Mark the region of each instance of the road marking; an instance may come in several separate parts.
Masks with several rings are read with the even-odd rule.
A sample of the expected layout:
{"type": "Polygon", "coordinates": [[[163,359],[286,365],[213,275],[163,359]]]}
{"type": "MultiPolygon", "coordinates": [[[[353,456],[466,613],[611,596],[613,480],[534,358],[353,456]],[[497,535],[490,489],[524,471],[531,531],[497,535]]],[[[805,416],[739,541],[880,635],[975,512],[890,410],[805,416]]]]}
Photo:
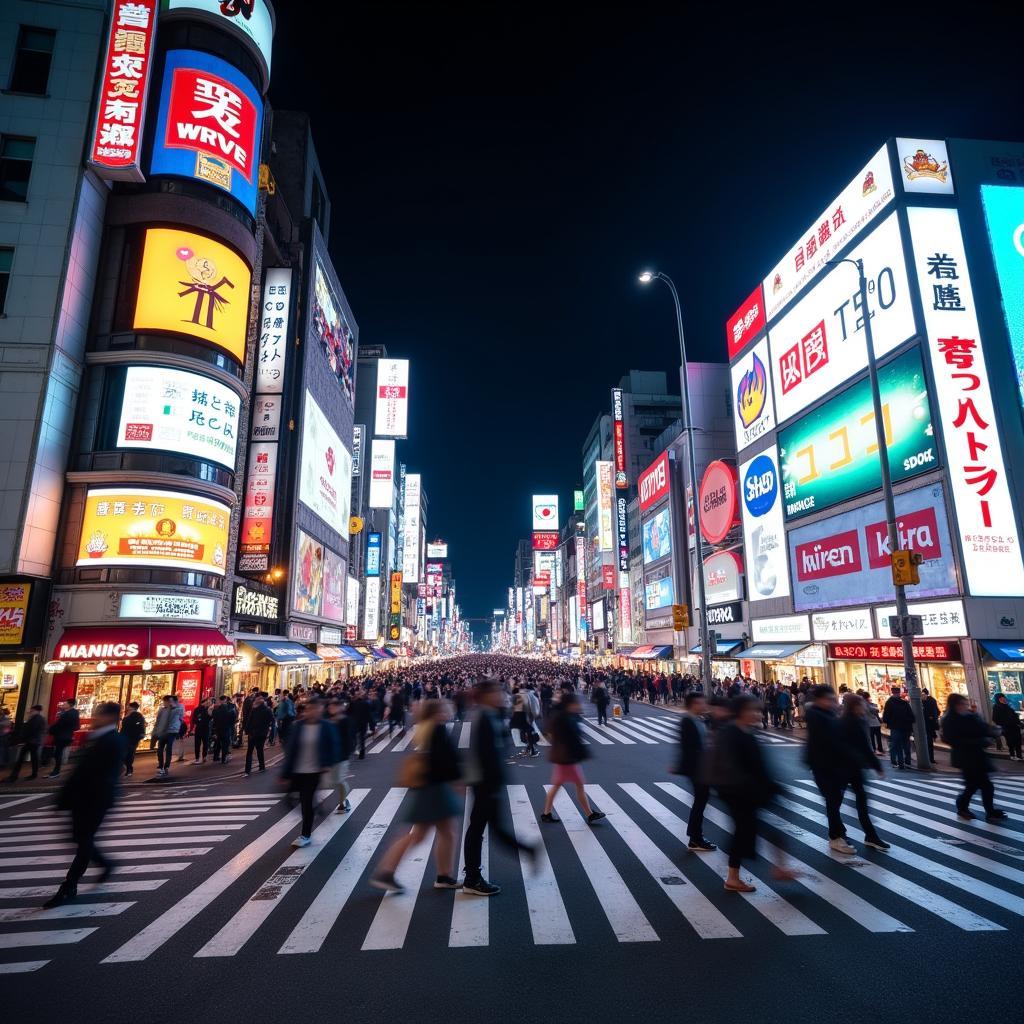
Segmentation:
{"type": "MultiPolygon", "coordinates": [[[[108,858],[116,862],[167,857],[198,857],[210,852],[214,847],[191,847],[156,850],[124,851],[112,851],[108,858]]],[[[67,864],[69,859],[65,853],[61,855],[47,855],[20,857],[5,857],[0,860],[0,869],[12,867],[30,867],[57,864],[67,864]]],[[[0,874],[0,880],[7,876],[0,874]]]]}
{"type": "Polygon", "coordinates": [[[655,738],[657,742],[666,743],[677,742],[679,736],[671,733],[666,729],[654,725],[646,720],[633,719],[629,724],[629,728],[655,738]]]}
{"type": "Polygon", "coordinates": [[[372,754],[382,753],[390,744],[393,740],[393,736],[385,736],[382,740],[368,750],[367,753],[372,754]]]}
{"type": "Polygon", "coordinates": [[[409,746],[413,739],[414,735],[414,730],[410,728],[404,730],[404,734],[393,748],[393,752],[399,752],[403,751],[409,746]]]}
{"type": "Polygon", "coordinates": [[[618,732],[616,738],[622,740],[622,734],[633,737],[642,743],[652,745],[659,743],[658,739],[653,738],[641,729],[634,728],[631,724],[628,725],[619,720],[612,719],[608,722],[614,736],[618,732]]]}
{"type": "Polygon", "coordinates": [[[403,947],[435,839],[435,830],[431,826],[423,839],[407,851],[399,867],[396,877],[405,888],[404,892],[384,895],[362,945],[362,950],[398,949],[403,947]]]}
{"type": "MultiPolygon", "coordinates": [[[[906,794],[906,797],[917,797],[914,801],[905,798],[898,801],[915,807],[932,815],[959,822],[954,806],[943,799],[923,789],[898,785],[879,780],[873,783],[873,787],[879,787],[884,790],[883,797],[890,799],[898,799],[897,794],[906,794]],[[938,807],[918,802],[922,800],[941,801],[941,806],[938,807]]],[[[1019,842],[1024,842],[1024,835],[1019,831],[998,823],[990,823],[981,818],[974,817],[970,822],[964,822],[961,827],[974,829],[1019,842]]],[[[1021,857],[1022,853],[1015,851],[1014,856],[1021,857]]]]}
{"type": "MultiPolygon", "coordinates": [[[[80,884],[79,891],[82,896],[113,895],[130,892],[153,891],[167,882],[166,878],[86,884],[80,884]]],[[[21,899],[48,898],[54,893],[51,885],[45,886],[24,886],[0,888],[0,899],[21,899]]]]}
{"type": "Polygon", "coordinates": [[[77,943],[96,931],[96,927],[31,931],[22,931],[10,933],[0,933],[0,949],[12,949],[24,946],[61,945],[77,943]]]}
{"type": "MultiPolygon", "coordinates": [[[[197,827],[195,817],[181,817],[139,816],[138,821],[133,817],[107,816],[101,825],[102,829],[152,826],[166,832],[173,826],[189,825],[191,830],[197,827]]],[[[0,826],[0,842],[7,836],[14,838],[29,834],[34,831],[39,832],[67,831],[70,822],[62,819],[50,822],[40,821],[34,823],[22,822],[15,826],[7,827],[0,826]]],[[[213,830],[217,828],[244,828],[247,822],[258,819],[259,815],[240,815],[228,816],[218,815],[216,816],[203,816],[200,820],[204,826],[212,826],[213,830]]]]}
{"type": "MultiPolygon", "coordinates": [[[[449,947],[485,946],[489,944],[489,899],[458,891],[455,894],[449,938],[449,947]]],[[[467,788],[462,831],[459,837],[459,862],[457,870],[457,879],[465,878],[464,840],[471,813],[472,798],[467,788]]],[[[482,839],[480,871],[484,878],[488,877],[489,867],[488,835],[486,829],[482,839]]]]}
{"type": "Polygon", "coordinates": [[[471,731],[471,724],[468,720],[462,723],[458,741],[458,749],[468,749],[470,745],[471,731]]]}
{"type": "MultiPolygon", "coordinates": [[[[159,863],[145,865],[127,865],[115,864],[114,873],[118,875],[150,874],[164,872],[175,872],[184,870],[190,866],[191,861],[159,863]]],[[[28,871],[0,872],[0,882],[17,881],[46,878],[65,878],[67,871],[66,867],[59,868],[45,868],[28,871]]],[[[100,868],[89,868],[86,873],[86,877],[94,877],[100,873],[100,868]]],[[[67,857],[54,858],[55,862],[66,865],[67,857]]],[[[48,894],[53,890],[48,890],[48,894]]]]}
{"type": "Polygon", "coordinates": [[[135,901],[118,902],[67,904],[51,908],[32,907],[16,908],[0,908],[0,923],[23,923],[36,921],[116,916],[135,905],[135,901]]]}
{"type": "Polygon", "coordinates": [[[50,960],[36,960],[34,961],[29,961],[10,963],[0,963],[0,974],[29,973],[40,969],[48,964],[50,960]]]}
{"type": "MultiPolygon", "coordinates": [[[[15,806],[41,799],[50,794],[47,793],[39,793],[0,803],[0,812],[15,806]]],[[[48,961],[44,961],[40,963],[45,963],[48,961]]]]}
{"type": "MultiPolygon", "coordinates": [[[[196,842],[219,842],[231,837],[227,834],[221,834],[194,836],[187,836],[169,835],[158,838],[138,838],[118,840],[111,838],[104,839],[101,844],[104,847],[165,845],[169,842],[185,843],[196,842]]],[[[74,848],[75,844],[69,841],[63,842],[48,842],[12,845],[0,847],[0,854],[36,852],[74,848]]],[[[6,862],[0,861],[0,865],[6,862]]]]}
{"type": "MultiPolygon", "coordinates": [[[[581,722],[580,725],[583,732],[590,736],[602,745],[612,745],[614,741],[609,738],[584,722],[581,722]]],[[[632,743],[632,740],[626,740],[627,743],[632,743]]]]}

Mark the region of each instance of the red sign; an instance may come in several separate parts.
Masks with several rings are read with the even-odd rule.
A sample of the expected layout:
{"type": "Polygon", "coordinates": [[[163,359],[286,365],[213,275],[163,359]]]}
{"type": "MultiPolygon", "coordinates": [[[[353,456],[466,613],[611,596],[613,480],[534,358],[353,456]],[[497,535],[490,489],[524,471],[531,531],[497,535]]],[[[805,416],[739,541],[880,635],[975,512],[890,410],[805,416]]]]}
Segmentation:
{"type": "Polygon", "coordinates": [[[638,484],[639,506],[641,511],[647,509],[668,495],[670,490],[668,453],[664,452],[638,477],[638,484]]]}
{"type": "MultiPolygon", "coordinates": [[[[897,531],[900,549],[917,551],[926,560],[941,558],[942,554],[940,534],[934,508],[928,507],[897,518],[897,531]]],[[[889,544],[887,523],[883,521],[866,526],[864,531],[869,565],[873,568],[880,568],[891,564],[891,549],[889,544]]]]}
{"type": "Polygon", "coordinates": [[[699,491],[701,527],[704,538],[711,544],[719,544],[739,522],[738,481],[735,466],[716,459],[708,465],[702,479],[699,491]]]}
{"type": "Polygon", "coordinates": [[[626,471],[623,401],[623,393],[621,389],[617,388],[612,390],[613,431],[614,453],[615,485],[616,489],[628,489],[628,479],[626,471]]]}
{"type": "Polygon", "coordinates": [[[857,530],[855,529],[796,545],[795,551],[795,573],[797,580],[801,582],[861,572],[862,566],[857,530]]]}
{"type": "Polygon", "coordinates": [[[140,157],[147,97],[156,35],[157,5],[155,0],[116,0],[110,24],[101,76],[99,97],[88,162],[98,175],[106,179],[141,182],[145,180],[140,167],[140,157]]]}
{"type": "Polygon", "coordinates": [[[552,551],[557,550],[559,543],[559,533],[556,531],[535,531],[532,535],[532,548],[536,551],[552,551]]]}
{"type": "MultiPolygon", "coordinates": [[[[828,644],[828,655],[831,660],[852,660],[886,662],[901,662],[903,657],[902,644],[898,642],[856,643],[828,644]]],[[[915,642],[912,646],[914,660],[944,662],[961,660],[960,643],[955,641],[915,642]]]]}
{"type": "Polygon", "coordinates": [[[615,568],[613,565],[602,565],[602,589],[607,590],[612,590],[616,589],[615,568]]]}
{"type": "Polygon", "coordinates": [[[730,360],[734,358],[764,329],[766,322],[762,290],[760,283],[754,291],[727,322],[726,329],[728,353],[730,360]]]}
{"type": "Polygon", "coordinates": [[[54,658],[61,661],[135,661],[149,658],[167,662],[205,661],[233,657],[235,653],[234,643],[217,630],[208,628],[172,627],[155,626],[150,628],[84,627],[65,630],[56,647],[54,658]]]}

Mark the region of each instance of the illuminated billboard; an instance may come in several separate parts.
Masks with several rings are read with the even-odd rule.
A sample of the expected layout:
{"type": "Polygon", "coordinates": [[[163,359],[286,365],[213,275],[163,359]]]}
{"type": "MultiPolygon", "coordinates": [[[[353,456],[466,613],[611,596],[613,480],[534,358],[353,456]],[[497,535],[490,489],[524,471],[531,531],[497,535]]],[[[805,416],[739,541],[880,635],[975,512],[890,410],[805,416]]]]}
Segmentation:
{"type": "Polygon", "coordinates": [[[426,545],[426,557],[430,559],[448,559],[448,547],[447,543],[441,542],[431,542],[426,545]]]}
{"type": "Polygon", "coordinates": [[[270,5],[264,0],[161,0],[161,8],[166,16],[179,11],[192,16],[198,15],[220,28],[225,28],[254,46],[263,66],[264,75],[269,83],[272,55],[272,46],[274,31],[274,22],[270,5]]]}
{"type": "Polygon", "coordinates": [[[625,433],[624,416],[623,391],[617,388],[612,390],[613,432],[615,483],[616,489],[628,489],[628,478],[626,469],[625,433]]]}
{"type": "Polygon", "coordinates": [[[601,551],[612,551],[615,545],[613,525],[613,493],[614,467],[612,461],[597,461],[595,465],[597,484],[598,510],[598,538],[601,551]]]}
{"type": "Polygon", "coordinates": [[[324,583],[324,547],[321,542],[300,530],[296,530],[297,540],[293,576],[293,609],[296,613],[319,616],[322,608],[324,583]]]}
{"type": "Polygon", "coordinates": [[[367,540],[367,545],[365,569],[365,575],[368,577],[380,577],[381,566],[382,534],[374,532],[369,534],[367,540]]]}
{"type": "Polygon", "coordinates": [[[401,564],[404,583],[419,583],[421,519],[421,474],[406,473],[404,485],[404,526],[401,564]]]}
{"type": "Polygon", "coordinates": [[[389,509],[393,506],[394,494],[395,440],[373,438],[371,445],[369,498],[368,503],[370,509],[389,509]]]}
{"type": "Polygon", "coordinates": [[[377,359],[377,379],[375,413],[375,436],[382,437],[404,438],[407,436],[408,412],[409,359],[377,359]]]}
{"type": "Polygon", "coordinates": [[[766,336],[731,366],[732,390],[737,452],[741,451],[771,430],[775,423],[774,402],[769,368],[770,364],[769,343],[766,336]]]}
{"type": "Polygon", "coordinates": [[[242,522],[239,537],[239,555],[238,566],[240,572],[256,572],[268,570],[273,523],[273,509],[275,492],[278,445],[272,442],[259,442],[250,444],[248,451],[248,463],[242,522]]]}
{"type": "Polygon", "coordinates": [[[558,529],[558,495],[533,495],[532,502],[532,530],[537,531],[549,531],[558,529]]]}
{"type": "Polygon", "coordinates": [[[308,312],[310,343],[318,347],[331,372],[338,381],[350,408],[354,401],[355,351],[357,337],[355,325],[317,225],[313,222],[313,261],[308,312]]]}
{"type": "Polygon", "coordinates": [[[299,477],[299,500],[318,516],[332,529],[344,537],[348,537],[351,495],[351,456],[308,389],[305,396],[301,458],[299,477]]]}
{"type": "Polygon", "coordinates": [[[748,600],[755,601],[787,596],[789,592],[789,578],[786,540],[783,523],[783,500],[777,448],[773,447],[739,466],[739,475],[742,502],[745,561],[748,577],[748,600]]]}
{"type": "Polygon", "coordinates": [[[665,507],[642,523],[642,543],[643,561],[645,565],[667,558],[671,553],[671,517],[670,508],[667,504],[665,507]]]}

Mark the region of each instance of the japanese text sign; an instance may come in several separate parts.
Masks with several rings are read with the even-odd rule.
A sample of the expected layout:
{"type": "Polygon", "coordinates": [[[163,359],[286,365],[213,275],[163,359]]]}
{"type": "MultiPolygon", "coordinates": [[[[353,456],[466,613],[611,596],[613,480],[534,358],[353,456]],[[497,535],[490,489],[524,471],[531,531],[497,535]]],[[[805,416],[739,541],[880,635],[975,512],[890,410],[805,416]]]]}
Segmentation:
{"type": "Polygon", "coordinates": [[[728,356],[730,360],[734,358],[764,329],[766,322],[764,298],[760,283],[727,322],[726,329],[728,356]]]}

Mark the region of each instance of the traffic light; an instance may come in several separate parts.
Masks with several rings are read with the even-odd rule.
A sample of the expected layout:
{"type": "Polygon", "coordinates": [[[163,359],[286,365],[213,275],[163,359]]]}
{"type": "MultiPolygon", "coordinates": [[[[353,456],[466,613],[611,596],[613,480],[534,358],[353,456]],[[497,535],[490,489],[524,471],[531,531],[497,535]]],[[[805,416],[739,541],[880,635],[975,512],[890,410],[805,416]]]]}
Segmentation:
{"type": "Polygon", "coordinates": [[[920,579],[918,567],[923,560],[921,553],[908,550],[898,550],[893,552],[891,556],[892,576],[894,584],[899,586],[919,585],[920,579]]]}
{"type": "Polygon", "coordinates": [[[673,630],[677,631],[681,631],[689,626],[689,618],[687,605],[672,605],[673,630]]]}

